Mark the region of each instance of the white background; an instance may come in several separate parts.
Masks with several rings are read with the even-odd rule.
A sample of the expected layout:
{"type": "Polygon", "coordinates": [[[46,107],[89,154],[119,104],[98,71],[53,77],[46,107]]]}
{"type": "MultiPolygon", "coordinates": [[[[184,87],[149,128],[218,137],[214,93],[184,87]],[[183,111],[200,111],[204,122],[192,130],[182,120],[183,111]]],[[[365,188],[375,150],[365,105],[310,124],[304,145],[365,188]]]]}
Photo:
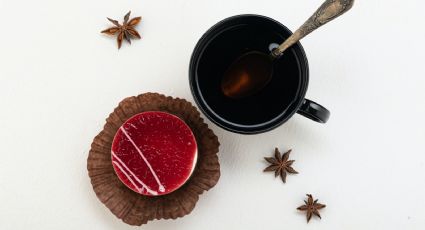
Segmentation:
{"type": "MultiPolygon", "coordinates": [[[[192,214],[177,220],[153,221],[142,227],[147,230],[187,229],[425,229],[425,22],[425,2],[420,0],[358,0],[350,12],[301,41],[310,61],[310,84],[307,97],[327,106],[333,112],[327,125],[318,124],[296,115],[287,123],[268,133],[252,136],[239,135],[227,132],[208,122],[219,138],[221,145],[219,155],[222,175],[218,184],[202,196],[192,214]],[[265,163],[262,157],[272,155],[275,145],[283,150],[293,149],[294,166],[301,174],[288,176],[286,185],[269,173],[262,173],[265,163]],[[305,193],[311,193],[328,206],[322,212],[322,221],[315,218],[307,225],[304,215],[296,210],[305,197],[305,193]]],[[[125,224],[113,216],[95,196],[87,174],[86,160],[92,139],[102,128],[104,120],[124,97],[152,91],[185,98],[193,102],[188,83],[188,64],[192,50],[200,36],[215,23],[229,16],[244,13],[255,13],[272,17],[294,30],[321,4],[323,0],[209,0],[164,1],[152,0],[68,0],[0,0],[0,196],[0,229],[139,229],[125,224]],[[138,28],[143,38],[130,46],[126,44],[118,52],[114,38],[102,35],[100,31],[110,26],[106,17],[122,20],[122,16],[131,9],[134,16],[144,16],[138,28]]]]}

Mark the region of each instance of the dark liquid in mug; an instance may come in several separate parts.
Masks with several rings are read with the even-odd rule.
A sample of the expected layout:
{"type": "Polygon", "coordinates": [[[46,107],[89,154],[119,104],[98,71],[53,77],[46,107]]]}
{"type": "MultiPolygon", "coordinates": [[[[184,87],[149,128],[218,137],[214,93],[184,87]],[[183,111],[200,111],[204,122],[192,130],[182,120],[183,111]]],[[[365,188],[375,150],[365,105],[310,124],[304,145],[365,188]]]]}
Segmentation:
{"type": "MultiPolygon", "coordinates": [[[[271,81],[260,91],[246,97],[236,99],[228,97],[223,93],[221,86],[222,80],[226,71],[233,62],[246,53],[255,51],[267,54],[271,52],[269,47],[271,43],[281,43],[285,38],[274,32],[260,26],[248,25],[240,25],[229,29],[219,34],[214,38],[203,52],[202,57],[199,61],[198,69],[198,82],[202,96],[208,106],[222,119],[241,125],[256,125],[266,123],[284,114],[297,97],[301,85],[300,68],[297,57],[291,49],[288,49],[283,56],[273,62],[273,72],[271,81]]],[[[250,62],[250,66],[240,66],[240,68],[254,68],[250,62]]]]}

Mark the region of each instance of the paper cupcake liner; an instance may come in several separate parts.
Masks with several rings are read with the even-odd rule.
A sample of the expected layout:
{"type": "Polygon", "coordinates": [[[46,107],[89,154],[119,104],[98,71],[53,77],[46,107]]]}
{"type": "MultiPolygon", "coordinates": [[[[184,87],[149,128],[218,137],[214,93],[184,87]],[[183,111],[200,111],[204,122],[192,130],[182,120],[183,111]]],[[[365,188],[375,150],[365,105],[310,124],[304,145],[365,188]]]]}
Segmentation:
{"type": "Polygon", "coordinates": [[[141,225],[155,219],[174,219],[185,216],[193,210],[200,195],[211,188],[217,183],[220,176],[220,168],[217,154],[219,150],[219,144],[217,136],[205,124],[198,111],[191,103],[183,99],[168,97],[155,93],[147,93],[127,98],[120,102],[117,108],[109,115],[102,131],[93,140],[87,161],[88,172],[94,191],[99,199],[113,214],[124,222],[131,225],[141,225]],[[114,136],[121,125],[132,116],[145,111],[163,111],[176,115],[185,121],[195,135],[198,146],[198,158],[196,167],[189,180],[177,190],[169,194],[155,197],[151,197],[140,195],[129,189],[119,180],[114,171],[111,161],[111,147],[114,136]]]}

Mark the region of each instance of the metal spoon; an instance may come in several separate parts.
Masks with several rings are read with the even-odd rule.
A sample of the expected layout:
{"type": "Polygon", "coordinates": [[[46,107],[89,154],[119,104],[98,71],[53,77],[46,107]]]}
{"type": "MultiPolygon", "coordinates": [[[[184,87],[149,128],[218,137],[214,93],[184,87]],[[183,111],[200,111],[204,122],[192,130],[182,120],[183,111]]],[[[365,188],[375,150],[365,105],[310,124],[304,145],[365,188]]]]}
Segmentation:
{"type": "Polygon", "coordinates": [[[268,54],[256,51],[252,51],[242,55],[231,64],[225,73],[222,80],[221,85],[222,90],[225,95],[232,98],[242,98],[253,94],[264,88],[271,80],[273,73],[273,61],[281,56],[284,51],[315,30],[330,21],[345,13],[353,6],[354,0],[326,0],[309,19],[286,40],[278,47],[268,54]]]}

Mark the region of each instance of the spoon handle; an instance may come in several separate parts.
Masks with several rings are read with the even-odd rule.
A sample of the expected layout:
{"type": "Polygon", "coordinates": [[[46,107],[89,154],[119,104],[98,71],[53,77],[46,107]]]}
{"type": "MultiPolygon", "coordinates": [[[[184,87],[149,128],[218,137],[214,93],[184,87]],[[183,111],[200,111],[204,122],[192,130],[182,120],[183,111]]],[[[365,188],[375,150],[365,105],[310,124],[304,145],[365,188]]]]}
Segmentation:
{"type": "Polygon", "coordinates": [[[354,0],[326,0],[308,20],[296,31],[286,40],[277,48],[272,51],[272,55],[275,57],[279,57],[286,49],[294,44],[303,38],[307,35],[328,22],[334,19],[348,11],[353,6],[354,0]]]}

